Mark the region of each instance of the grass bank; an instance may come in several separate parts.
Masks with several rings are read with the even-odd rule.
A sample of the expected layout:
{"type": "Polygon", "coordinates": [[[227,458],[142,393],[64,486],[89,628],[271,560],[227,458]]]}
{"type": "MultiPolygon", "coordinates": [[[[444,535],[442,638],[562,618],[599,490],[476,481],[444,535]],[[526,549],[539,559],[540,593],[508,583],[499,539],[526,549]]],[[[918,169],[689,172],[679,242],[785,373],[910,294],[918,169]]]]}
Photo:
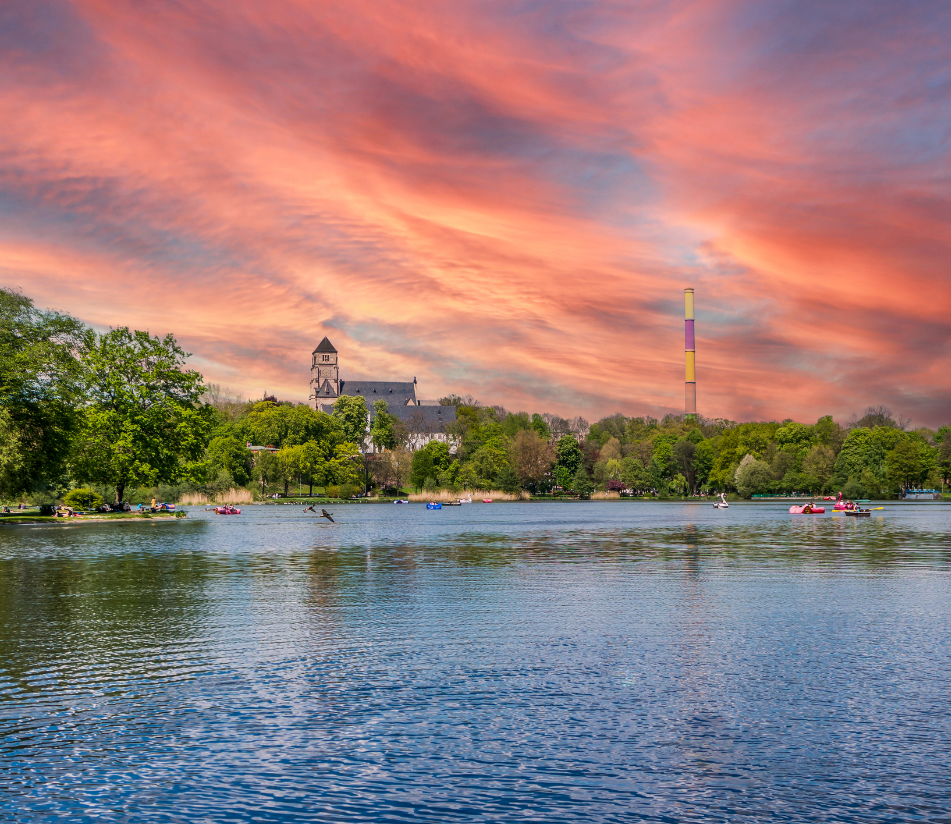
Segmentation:
{"type": "Polygon", "coordinates": [[[185,512],[142,512],[128,513],[124,512],[116,513],[93,513],[66,518],[40,515],[38,511],[34,513],[20,512],[0,515],[0,525],[55,523],[63,525],[112,521],[153,520],[166,520],[173,521],[177,519],[186,517],[185,512]]]}

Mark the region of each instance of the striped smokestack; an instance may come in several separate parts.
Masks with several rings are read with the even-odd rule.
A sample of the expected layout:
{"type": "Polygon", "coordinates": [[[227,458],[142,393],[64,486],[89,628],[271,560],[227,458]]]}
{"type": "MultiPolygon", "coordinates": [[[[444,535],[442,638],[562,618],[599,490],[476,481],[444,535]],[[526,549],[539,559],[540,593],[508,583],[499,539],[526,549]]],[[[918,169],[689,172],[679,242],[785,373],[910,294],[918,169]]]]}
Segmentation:
{"type": "Polygon", "coordinates": [[[685,380],[685,415],[696,415],[696,387],[695,354],[694,311],[694,288],[685,288],[685,365],[686,369],[685,380]]]}

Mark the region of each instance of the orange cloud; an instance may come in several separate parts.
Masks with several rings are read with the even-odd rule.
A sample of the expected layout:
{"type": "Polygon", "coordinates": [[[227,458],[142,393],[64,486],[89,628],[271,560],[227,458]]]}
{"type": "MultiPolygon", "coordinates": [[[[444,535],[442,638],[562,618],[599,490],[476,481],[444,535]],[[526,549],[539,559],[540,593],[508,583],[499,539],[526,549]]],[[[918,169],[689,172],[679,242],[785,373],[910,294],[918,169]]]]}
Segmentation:
{"type": "Polygon", "coordinates": [[[704,414],[737,418],[844,416],[871,403],[888,402],[920,423],[946,423],[951,395],[936,368],[948,340],[947,83],[941,86],[951,20],[937,1],[897,16],[857,1],[825,6],[714,0],[634,7],[607,1],[588,4],[321,2],[136,4],[114,0],[59,0],[17,12],[0,56],[0,279],[101,327],[124,324],[177,334],[207,377],[257,397],[264,388],[289,399],[306,397],[308,353],[325,333],[332,337],[349,376],[419,377],[423,394],[471,393],[488,403],[595,418],[615,411],[661,414],[683,408],[682,288],[697,287],[699,407],[704,414]]]}

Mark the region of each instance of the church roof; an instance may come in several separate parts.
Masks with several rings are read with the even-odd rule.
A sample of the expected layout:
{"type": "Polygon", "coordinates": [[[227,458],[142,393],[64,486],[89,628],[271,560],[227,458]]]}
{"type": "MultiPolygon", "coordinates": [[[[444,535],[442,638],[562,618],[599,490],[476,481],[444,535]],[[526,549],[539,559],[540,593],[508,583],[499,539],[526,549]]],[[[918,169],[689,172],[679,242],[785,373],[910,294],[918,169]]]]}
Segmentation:
{"type": "Polygon", "coordinates": [[[327,337],[325,336],[315,349],[312,354],[320,352],[321,353],[337,353],[337,351],[327,337]]]}
{"type": "Polygon", "coordinates": [[[344,380],[340,382],[340,395],[359,396],[366,398],[368,407],[372,410],[373,402],[380,399],[386,400],[390,408],[398,407],[416,403],[416,384],[412,382],[378,381],[344,380]]]}
{"type": "Polygon", "coordinates": [[[445,425],[454,422],[457,418],[457,409],[452,406],[408,406],[404,407],[390,407],[389,412],[406,424],[411,433],[420,433],[431,434],[445,431],[445,425]]]}

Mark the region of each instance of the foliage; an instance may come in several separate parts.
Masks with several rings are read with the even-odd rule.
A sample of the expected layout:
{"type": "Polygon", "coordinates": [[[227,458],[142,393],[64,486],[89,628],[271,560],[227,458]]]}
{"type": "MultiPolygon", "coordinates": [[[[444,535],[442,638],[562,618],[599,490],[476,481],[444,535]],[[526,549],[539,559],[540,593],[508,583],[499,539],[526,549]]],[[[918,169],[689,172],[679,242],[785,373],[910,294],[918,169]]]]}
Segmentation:
{"type": "Polygon", "coordinates": [[[755,458],[751,455],[747,455],[741,462],[735,474],[735,482],[737,490],[742,497],[749,498],[752,494],[765,492],[769,490],[772,477],[769,464],[764,461],[755,458]]]}
{"type": "Polygon", "coordinates": [[[161,338],[122,327],[97,337],[85,355],[88,373],[87,405],[83,410],[81,429],[74,444],[72,463],[77,478],[116,486],[116,501],[121,501],[126,487],[171,482],[187,472],[190,463],[198,460],[204,452],[207,423],[197,409],[201,388],[201,377],[198,373],[181,369],[187,356],[170,335],[161,338]]]}
{"type": "Polygon", "coordinates": [[[332,416],[338,420],[343,428],[345,440],[358,446],[363,445],[366,439],[367,425],[369,414],[365,399],[361,397],[341,396],[334,402],[332,416]]]}
{"type": "Polygon", "coordinates": [[[581,498],[588,498],[595,487],[583,465],[579,467],[572,480],[571,487],[581,498]]]}
{"type": "Polygon", "coordinates": [[[521,491],[521,483],[519,478],[515,471],[510,465],[506,465],[498,474],[496,480],[497,486],[503,491],[511,493],[515,493],[521,491]]]}
{"type": "Polygon", "coordinates": [[[370,434],[370,441],[378,451],[395,448],[396,443],[394,423],[398,420],[388,412],[388,405],[386,401],[381,399],[374,402],[374,416],[370,434]]]}
{"type": "Polygon", "coordinates": [[[570,488],[582,462],[582,451],[577,441],[572,435],[566,434],[561,437],[555,446],[555,478],[559,486],[570,488]]]}
{"type": "Polygon", "coordinates": [[[206,452],[206,460],[209,471],[208,477],[217,477],[219,473],[223,471],[227,472],[235,483],[242,486],[246,485],[251,480],[252,454],[237,436],[232,434],[214,437],[208,445],[206,452]]]}
{"type": "Polygon", "coordinates": [[[70,490],[63,498],[63,503],[67,506],[77,509],[95,509],[101,506],[105,503],[104,498],[91,488],[78,488],[70,490]]]}
{"type": "Polygon", "coordinates": [[[78,321],[66,315],[37,309],[31,300],[12,290],[0,289],[0,496],[7,498],[56,484],[65,472],[72,437],[80,425],[84,370],[83,357],[92,339],[92,333],[78,321]]]}
{"type": "Polygon", "coordinates": [[[540,482],[550,471],[554,463],[554,453],[547,440],[534,429],[528,430],[522,430],[511,440],[508,446],[508,458],[509,464],[522,484],[527,485],[540,482]]]}

